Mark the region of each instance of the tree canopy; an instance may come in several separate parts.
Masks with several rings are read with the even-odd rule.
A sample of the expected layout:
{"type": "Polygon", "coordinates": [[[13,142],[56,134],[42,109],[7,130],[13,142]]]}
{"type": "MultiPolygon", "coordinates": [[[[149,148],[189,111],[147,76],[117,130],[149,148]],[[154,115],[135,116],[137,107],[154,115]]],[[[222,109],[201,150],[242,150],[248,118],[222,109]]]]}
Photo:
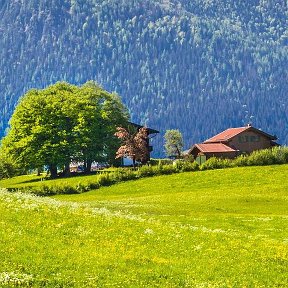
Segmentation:
{"type": "Polygon", "coordinates": [[[165,145],[164,145],[167,157],[173,157],[180,158],[180,157],[182,153],[183,145],[183,139],[182,135],[180,131],[176,129],[171,129],[173,130],[167,130],[164,136],[165,140],[165,145]]]}
{"type": "MultiPolygon", "coordinates": [[[[148,131],[147,127],[142,127],[136,131],[131,131],[122,127],[118,127],[115,135],[121,140],[122,144],[119,148],[116,153],[116,158],[127,157],[133,160],[133,166],[135,166],[136,161],[140,162],[144,165],[149,160],[148,131]]],[[[130,127],[130,130],[136,130],[134,129],[130,127]]]]}
{"type": "Polygon", "coordinates": [[[129,117],[126,109],[117,95],[109,93],[93,82],[89,82],[79,87],[64,82],[60,82],[41,90],[33,89],[27,92],[21,99],[10,121],[10,128],[7,135],[2,142],[1,148],[6,154],[11,156],[26,169],[33,169],[41,167],[45,165],[48,166],[52,176],[57,176],[57,167],[66,167],[64,170],[68,172],[70,161],[83,161],[86,172],[90,171],[91,165],[93,161],[113,161],[118,144],[118,139],[114,135],[116,128],[120,125],[126,126],[129,117]]]}

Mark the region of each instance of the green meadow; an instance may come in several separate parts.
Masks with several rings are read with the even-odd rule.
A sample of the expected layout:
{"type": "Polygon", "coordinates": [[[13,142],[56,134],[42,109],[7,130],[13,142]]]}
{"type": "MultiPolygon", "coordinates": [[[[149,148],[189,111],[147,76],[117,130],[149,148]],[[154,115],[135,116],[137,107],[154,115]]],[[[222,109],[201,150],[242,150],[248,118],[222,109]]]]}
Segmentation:
{"type": "MultiPolygon", "coordinates": [[[[272,166],[233,168],[226,169],[191,172],[140,179],[121,183],[80,194],[39,197],[24,193],[12,193],[2,189],[0,193],[0,287],[288,287],[288,165],[274,165],[272,166]]],[[[26,181],[37,181],[36,176],[24,176],[0,182],[0,187],[12,187],[16,183],[20,186],[26,181]]]]}

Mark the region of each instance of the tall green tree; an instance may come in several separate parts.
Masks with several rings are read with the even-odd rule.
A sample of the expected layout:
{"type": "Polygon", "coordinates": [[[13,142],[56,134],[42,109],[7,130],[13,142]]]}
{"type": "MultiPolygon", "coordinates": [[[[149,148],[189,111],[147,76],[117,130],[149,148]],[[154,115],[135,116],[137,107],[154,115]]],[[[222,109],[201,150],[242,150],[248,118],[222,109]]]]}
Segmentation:
{"type": "Polygon", "coordinates": [[[114,162],[114,156],[118,146],[119,142],[115,135],[116,128],[120,125],[127,126],[129,115],[119,96],[115,94],[111,94],[104,90],[95,83],[91,81],[89,81],[80,88],[78,92],[78,105],[78,115],[77,124],[74,128],[75,135],[77,135],[75,140],[78,146],[76,150],[77,152],[74,158],[79,160],[83,160],[85,171],[89,172],[93,161],[100,161],[114,162]]]}
{"type": "MultiPolygon", "coordinates": [[[[117,146],[118,140],[114,135],[117,126],[126,124],[128,120],[128,112],[118,96],[110,94],[93,82],[89,82],[80,87],[75,86],[64,82],[61,82],[42,90],[31,90],[23,96],[12,117],[10,123],[10,129],[7,135],[2,142],[1,148],[6,154],[10,156],[27,169],[33,169],[48,165],[52,177],[57,177],[57,168],[62,168],[65,172],[69,172],[69,165],[72,160],[81,161],[85,162],[85,168],[86,172],[90,171],[92,161],[109,161],[110,150],[113,146],[117,146]]],[[[114,154],[117,149],[115,147],[114,154]]]]}
{"type": "Polygon", "coordinates": [[[169,157],[173,157],[180,158],[182,153],[183,147],[183,138],[181,132],[178,130],[174,129],[172,130],[167,130],[164,136],[165,142],[164,146],[165,148],[166,155],[169,157]]]}

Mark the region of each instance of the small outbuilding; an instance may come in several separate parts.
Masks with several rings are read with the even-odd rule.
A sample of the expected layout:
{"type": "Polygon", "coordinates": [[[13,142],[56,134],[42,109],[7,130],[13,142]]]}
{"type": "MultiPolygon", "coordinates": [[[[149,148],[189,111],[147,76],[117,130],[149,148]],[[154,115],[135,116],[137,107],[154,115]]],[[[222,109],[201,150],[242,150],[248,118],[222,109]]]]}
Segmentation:
{"type": "Polygon", "coordinates": [[[241,154],[248,154],[256,150],[266,149],[275,146],[280,146],[275,142],[277,139],[277,137],[264,132],[249,125],[248,126],[235,128],[230,128],[210,138],[202,143],[196,144],[191,147],[188,154],[193,156],[198,162],[202,162],[212,157],[225,158],[234,158],[241,154]]]}

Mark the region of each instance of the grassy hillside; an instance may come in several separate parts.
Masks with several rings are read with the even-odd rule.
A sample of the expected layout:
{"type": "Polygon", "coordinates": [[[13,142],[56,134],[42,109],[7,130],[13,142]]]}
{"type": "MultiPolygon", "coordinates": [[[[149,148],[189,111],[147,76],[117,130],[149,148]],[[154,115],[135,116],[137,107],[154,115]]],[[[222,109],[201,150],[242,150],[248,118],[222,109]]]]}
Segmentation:
{"type": "Polygon", "coordinates": [[[11,194],[4,191],[0,192],[0,211],[1,215],[0,228],[0,286],[3,287],[18,283],[23,286],[42,287],[194,287],[288,287],[288,182],[286,178],[288,164],[280,166],[250,167],[188,173],[157,177],[128,182],[77,195],[63,195],[52,198],[40,198],[29,195],[11,194]]]}

